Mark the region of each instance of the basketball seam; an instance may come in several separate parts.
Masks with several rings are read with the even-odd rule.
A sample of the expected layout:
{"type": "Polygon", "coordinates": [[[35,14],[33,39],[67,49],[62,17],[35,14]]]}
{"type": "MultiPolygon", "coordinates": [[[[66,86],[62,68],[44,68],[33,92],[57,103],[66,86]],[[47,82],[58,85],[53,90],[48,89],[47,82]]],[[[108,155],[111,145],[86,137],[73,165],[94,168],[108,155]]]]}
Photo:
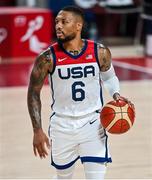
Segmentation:
{"type": "MultiPolygon", "coordinates": [[[[109,115],[114,114],[118,114],[121,112],[111,112],[113,113],[104,114],[106,115],[102,116],[102,118],[103,118],[109,115]]],[[[127,115],[127,112],[122,112],[120,113],[126,113],[127,115]]]]}
{"type": "Polygon", "coordinates": [[[114,118],[111,122],[106,128],[107,131],[109,131],[117,121],[117,119],[115,119],[115,116],[114,118]]]}

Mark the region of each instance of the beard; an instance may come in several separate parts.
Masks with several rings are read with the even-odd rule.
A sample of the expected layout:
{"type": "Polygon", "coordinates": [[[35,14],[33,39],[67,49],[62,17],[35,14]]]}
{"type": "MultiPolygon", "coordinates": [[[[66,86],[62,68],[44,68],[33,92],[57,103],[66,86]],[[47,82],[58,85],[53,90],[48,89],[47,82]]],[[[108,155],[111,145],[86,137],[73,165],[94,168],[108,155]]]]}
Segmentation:
{"type": "Polygon", "coordinates": [[[72,40],[76,37],[75,33],[73,33],[71,34],[64,37],[66,38],[57,38],[57,39],[59,43],[63,43],[68,42],[72,40]]]}

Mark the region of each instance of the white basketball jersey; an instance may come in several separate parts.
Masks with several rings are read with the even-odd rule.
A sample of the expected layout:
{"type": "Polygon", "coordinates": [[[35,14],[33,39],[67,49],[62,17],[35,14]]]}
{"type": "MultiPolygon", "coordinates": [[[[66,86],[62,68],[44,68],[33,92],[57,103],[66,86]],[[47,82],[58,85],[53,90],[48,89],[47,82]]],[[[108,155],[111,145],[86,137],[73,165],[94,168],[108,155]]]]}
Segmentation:
{"type": "Polygon", "coordinates": [[[75,56],[66,51],[61,44],[57,43],[53,44],[50,48],[54,57],[53,56],[54,65],[54,69],[51,75],[50,73],[49,79],[52,91],[52,98],[53,102],[52,107],[53,112],[57,113],[61,115],[72,116],[82,116],[93,112],[97,110],[101,109],[103,102],[102,98],[102,94],[101,83],[99,74],[100,72],[98,60],[97,55],[97,45],[95,42],[88,40],[84,40],[85,45],[79,55],[75,56]]]}

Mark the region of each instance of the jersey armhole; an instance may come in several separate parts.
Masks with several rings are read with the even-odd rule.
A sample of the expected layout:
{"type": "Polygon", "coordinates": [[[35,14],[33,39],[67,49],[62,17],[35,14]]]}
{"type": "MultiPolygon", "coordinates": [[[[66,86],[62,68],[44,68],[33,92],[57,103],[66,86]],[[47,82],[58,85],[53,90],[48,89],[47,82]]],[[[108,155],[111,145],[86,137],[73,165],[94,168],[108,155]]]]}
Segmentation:
{"type": "Polygon", "coordinates": [[[53,59],[52,58],[53,62],[53,68],[51,73],[50,71],[50,75],[52,75],[54,73],[56,66],[56,57],[55,52],[53,47],[51,45],[50,49],[53,59]]]}
{"type": "Polygon", "coordinates": [[[97,44],[98,43],[94,42],[94,49],[95,57],[100,71],[100,65],[98,55],[98,51],[97,44]]]}

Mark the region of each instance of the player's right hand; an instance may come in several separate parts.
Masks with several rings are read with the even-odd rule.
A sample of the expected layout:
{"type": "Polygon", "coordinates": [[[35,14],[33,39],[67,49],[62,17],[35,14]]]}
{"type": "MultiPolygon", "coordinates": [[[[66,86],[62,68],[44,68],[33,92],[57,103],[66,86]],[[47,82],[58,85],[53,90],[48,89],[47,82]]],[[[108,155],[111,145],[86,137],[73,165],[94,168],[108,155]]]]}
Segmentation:
{"type": "Polygon", "coordinates": [[[33,142],[33,150],[36,157],[38,154],[41,159],[43,158],[46,158],[47,154],[48,155],[46,147],[49,149],[50,149],[50,145],[48,137],[46,135],[40,127],[39,129],[38,129],[34,131],[33,142]]]}

